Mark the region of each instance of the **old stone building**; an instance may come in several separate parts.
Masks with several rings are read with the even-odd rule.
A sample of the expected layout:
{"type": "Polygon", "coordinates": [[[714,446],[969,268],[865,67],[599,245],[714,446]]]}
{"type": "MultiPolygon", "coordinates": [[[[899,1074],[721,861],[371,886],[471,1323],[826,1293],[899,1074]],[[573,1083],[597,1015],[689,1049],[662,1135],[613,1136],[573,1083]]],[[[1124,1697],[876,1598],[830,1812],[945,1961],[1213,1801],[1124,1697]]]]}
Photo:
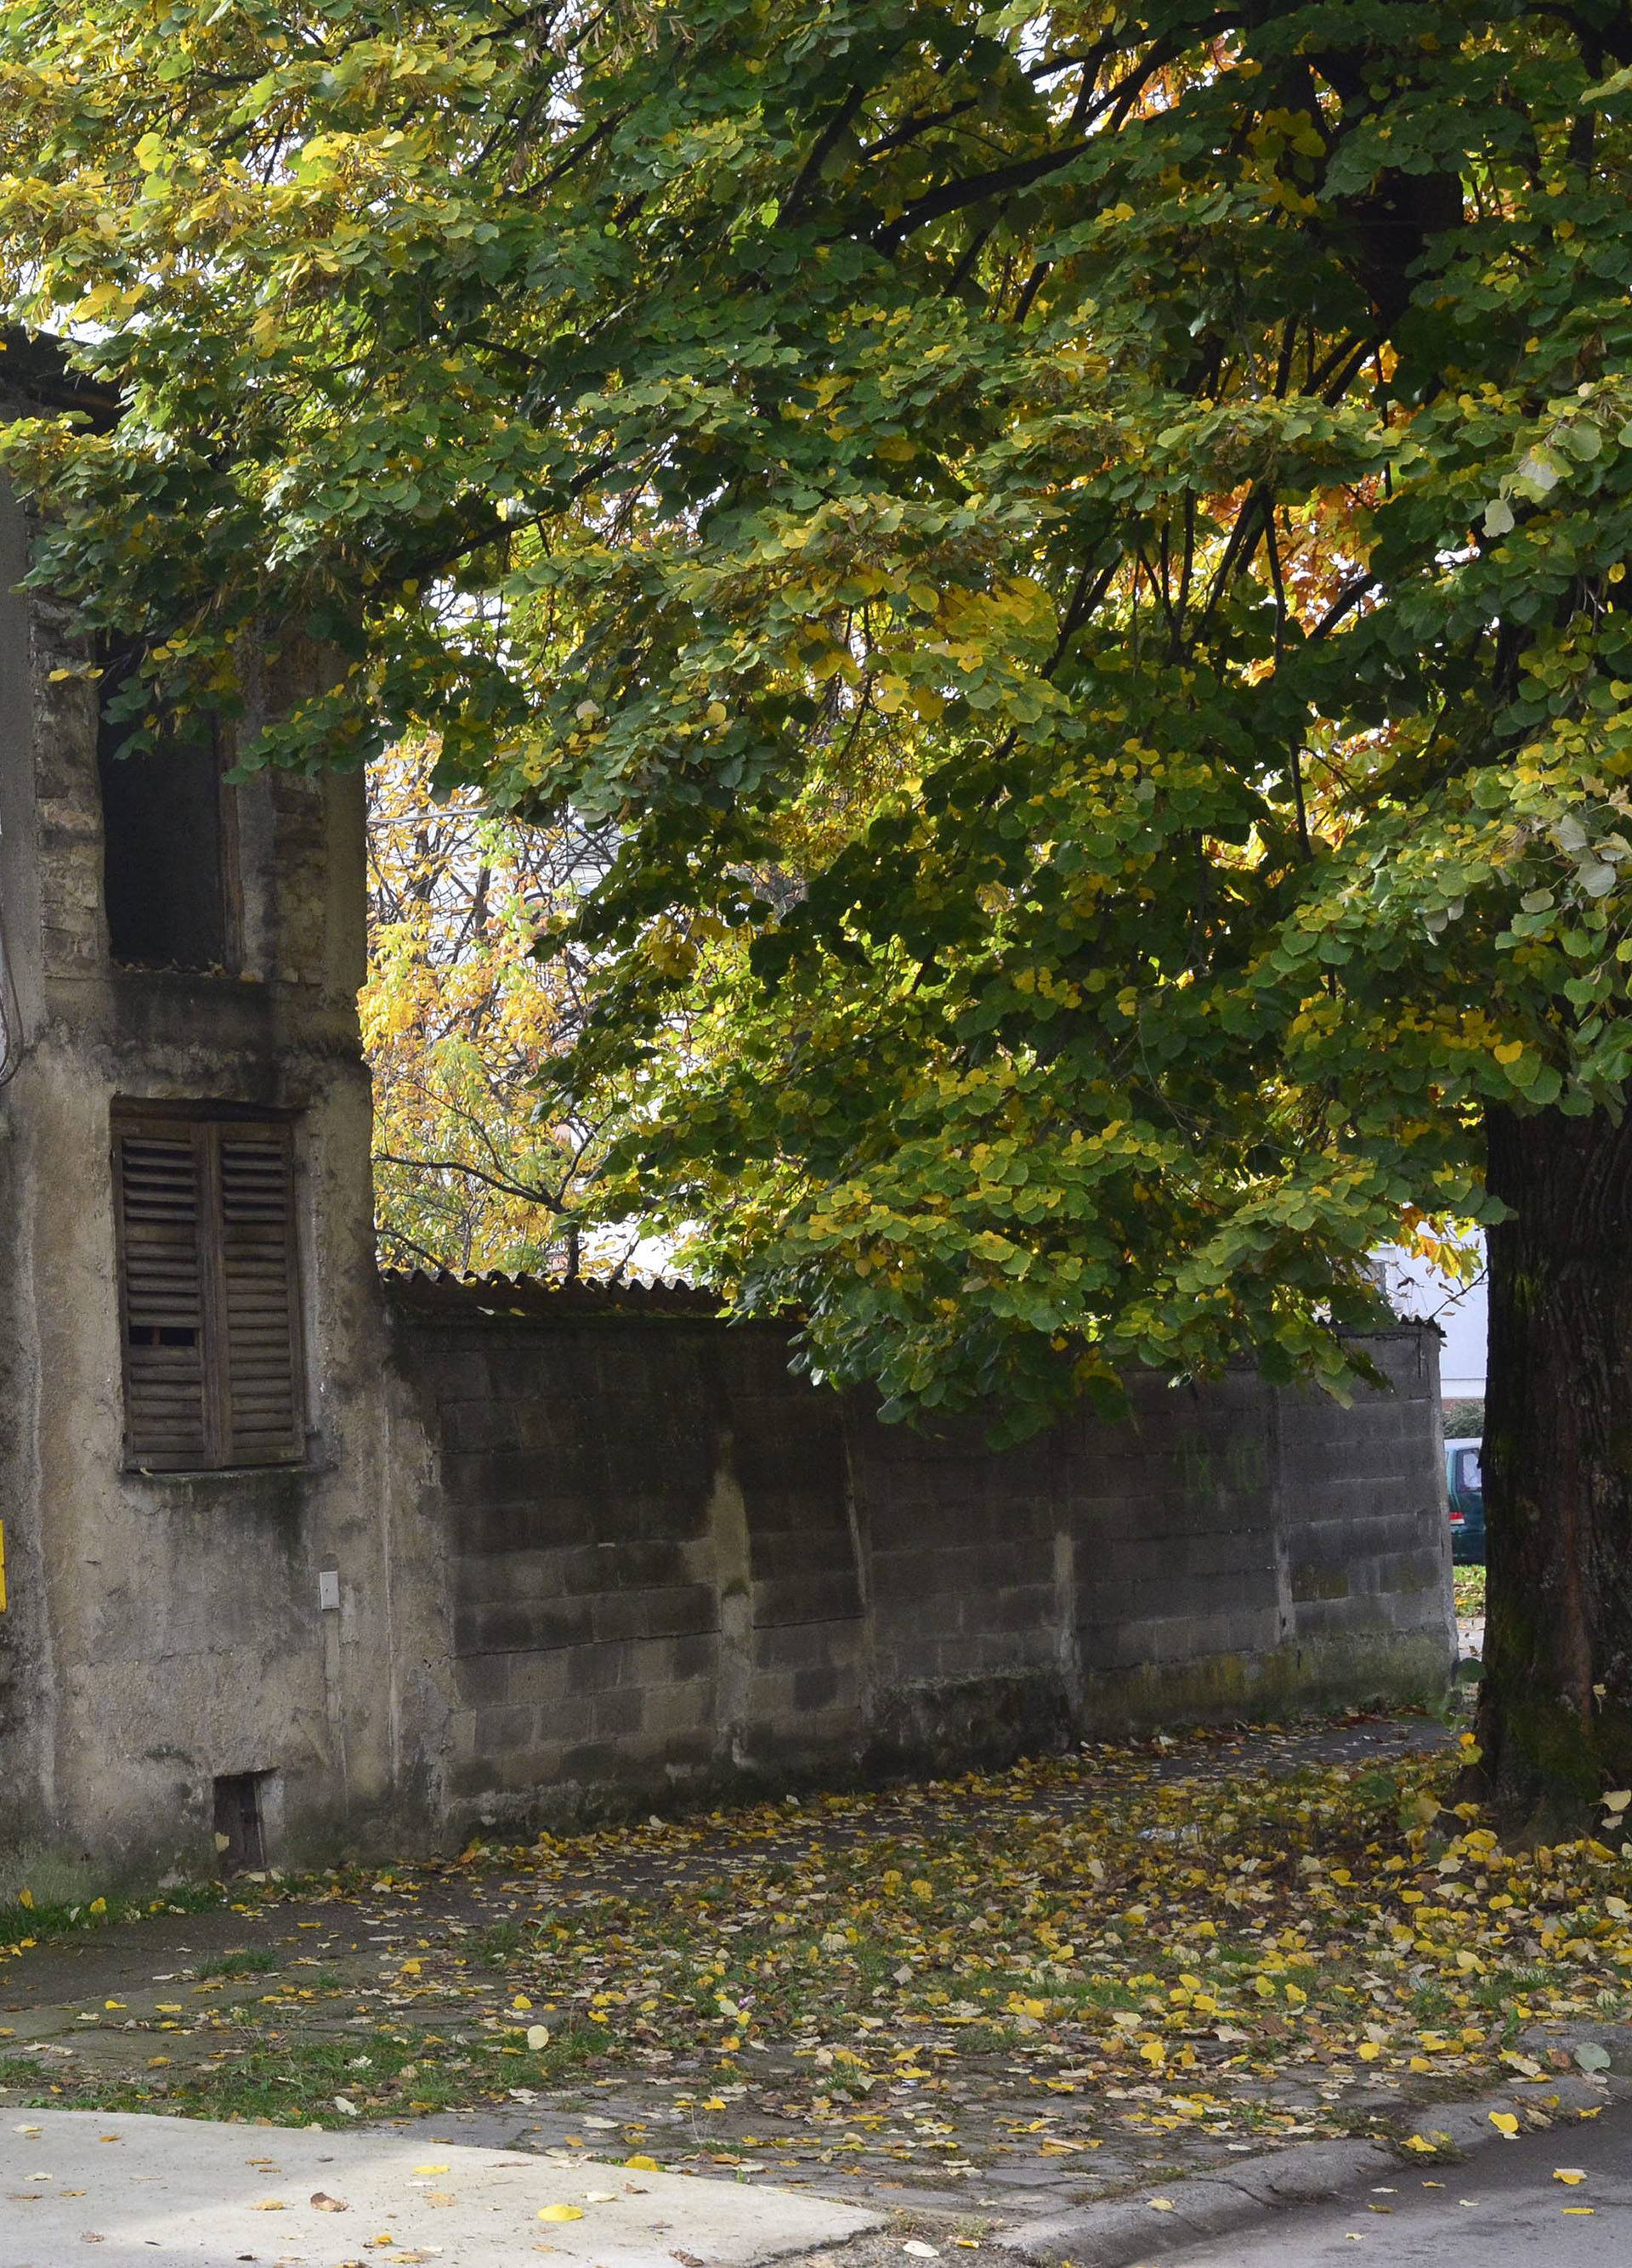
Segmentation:
{"type": "MultiPolygon", "coordinates": [[[[971,1427],[916,1436],[791,1377],[780,1330],[723,1328],[697,1292],[387,1280],[375,1272],[371,1230],[369,1093],[354,1014],[364,950],[362,793],[356,777],[223,779],[233,752],[214,736],[135,762],[116,756],[79,627],[49,600],[18,591],[28,541],[22,512],[0,497],[0,1891],[229,1861],[293,1860],[443,1839],[479,1818],[535,1819],[626,1800],[984,1756],[1162,1717],[1431,1691],[1452,1660],[1433,1334],[1410,1329],[1377,1342],[1395,1389],[1348,1409],[1240,1374],[1202,1390],[1141,1387],[1135,1426],[1116,1432],[1079,1415],[1025,1450],[993,1456],[971,1427]]],[[[61,394],[48,361],[17,349],[0,361],[0,412],[61,394]]]]}

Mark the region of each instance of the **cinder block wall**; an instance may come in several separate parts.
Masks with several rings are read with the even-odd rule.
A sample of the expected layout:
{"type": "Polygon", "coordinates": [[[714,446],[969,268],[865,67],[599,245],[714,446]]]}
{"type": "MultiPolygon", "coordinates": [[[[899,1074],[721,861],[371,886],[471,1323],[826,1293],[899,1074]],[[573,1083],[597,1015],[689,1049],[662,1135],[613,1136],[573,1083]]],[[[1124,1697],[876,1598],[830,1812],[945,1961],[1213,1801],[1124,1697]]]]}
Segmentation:
{"type": "Polygon", "coordinates": [[[1369,1343],[1392,1387],[1343,1409],[1318,1393],[1278,1389],[1244,1372],[1194,1389],[1140,1381],[1132,1425],[1107,1427],[1082,1410],[1026,1447],[994,1454],[973,1422],[923,1432],[879,1425],[861,1399],[814,1388],[789,1373],[787,1336],[775,1327],[720,1325],[705,1296],[670,1287],[624,1292],[406,1278],[387,1284],[398,1371],[431,1447],[418,1511],[443,1532],[455,1596],[447,1806],[454,1819],[549,1820],[683,1794],[908,1768],[954,1768],[1154,1722],[1429,1695],[1443,1689],[1454,1660],[1434,1333],[1407,1327],[1369,1343]]]}

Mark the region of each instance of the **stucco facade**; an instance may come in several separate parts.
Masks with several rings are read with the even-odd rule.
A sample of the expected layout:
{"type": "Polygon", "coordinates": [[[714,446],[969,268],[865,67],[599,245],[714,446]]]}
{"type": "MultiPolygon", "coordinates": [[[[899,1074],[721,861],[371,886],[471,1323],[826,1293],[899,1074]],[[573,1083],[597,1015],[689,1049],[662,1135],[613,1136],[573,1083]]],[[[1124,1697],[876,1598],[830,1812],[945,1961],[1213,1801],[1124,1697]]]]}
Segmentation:
{"type": "Polygon", "coordinates": [[[359,779],[265,776],[228,792],[236,866],[233,968],[213,972],[121,968],[113,958],[105,913],[97,703],[85,641],[51,601],[17,590],[27,552],[23,512],[0,494],[0,904],[14,1071],[0,1096],[0,1512],[4,1521],[7,1606],[0,1619],[0,1885],[49,1862],[196,1867],[211,1852],[214,1783],[262,1773],[269,1838],[315,1852],[389,1817],[392,1834],[410,1830],[439,1727],[440,1690],[417,1668],[439,1614],[436,1553],[396,1525],[369,1187],[370,1096],[354,1007],[364,956],[363,802],[359,779]],[[126,1454],[110,1129],[115,1102],[133,1100],[252,1106],[289,1115],[294,1128],[306,1452],[287,1469],[164,1474],[133,1469],[126,1454]],[[342,1571],[337,1609],[318,1609],[321,1572],[342,1571]]]}

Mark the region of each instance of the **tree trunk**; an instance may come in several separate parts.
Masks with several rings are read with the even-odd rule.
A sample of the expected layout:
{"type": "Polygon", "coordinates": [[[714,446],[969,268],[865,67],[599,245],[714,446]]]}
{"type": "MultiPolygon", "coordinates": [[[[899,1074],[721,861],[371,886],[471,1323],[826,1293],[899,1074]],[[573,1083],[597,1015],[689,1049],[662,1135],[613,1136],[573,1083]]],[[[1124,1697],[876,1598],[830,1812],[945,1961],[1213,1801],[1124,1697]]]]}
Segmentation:
{"type": "Polygon", "coordinates": [[[1601,1792],[1632,1786],[1632,1114],[1618,1126],[1604,1113],[1575,1118],[1547,1110],[1525,1118],[1495,1108],[1487,1116],[1488,1187],[1511,1211],[1489,1232],[1489,1352],[1483,1462],[1488,1541],[1488,1616],[1478,1727],[1483,1784],[1509,1827],[1543,1841],[1579,1833],[1597,1822],[1601,1792]]]}

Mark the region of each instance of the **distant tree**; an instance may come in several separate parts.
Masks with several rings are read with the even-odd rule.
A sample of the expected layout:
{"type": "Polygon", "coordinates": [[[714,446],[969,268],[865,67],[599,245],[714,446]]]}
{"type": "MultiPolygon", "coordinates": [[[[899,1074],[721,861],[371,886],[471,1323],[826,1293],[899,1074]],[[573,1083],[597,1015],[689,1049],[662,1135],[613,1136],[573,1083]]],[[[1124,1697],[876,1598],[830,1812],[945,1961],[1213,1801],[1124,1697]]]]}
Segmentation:
{"type": "Polygon", "coordinates": [[[580,895],[595,873],[598,847],[576,828],[543,828],[486,817],[469,790],[439,799],[431,792],[435,753],[420,742],[395,747],[371,766],[368,786],[369,973],[359,1002],[364,1042],[374,1079],[374,1181],[381,1256],[388,1265],[574,1273],[587,1256],[605,1263],[619,1240],[581,1219],[582,1201],[604,1145],[599,1126],[542,1112],[537,1084],[542,1068],[571,1043],[581,1022],[582,1000],[565,958],[541,962],[535,950],[540,931],[580,895]]]}
{"type": "Polygon", "coordinates": [[[1606,0],[978,5],[978,0],[624,0],[220,9],[181,0],[24,0],[0,18],[0,238],[14,315],[67,326],[129,405],[116,431],[15,430],[7,457],[55,513],[40,572],[149,644],[151,709],[232,698],[252,631],[322,636],[345,660],[338,683],[262,736],[269,761],[344,762],[408,729],[439,736],[440,776],[550,825],[569,809],[618,828],[618,857],[572,926],[594,986],[562,1094],[628,1114],[606,1201],[655,1193],[742,1307],[801,1306],[819,1368],[879,1381],[894,1410],[998,1396],[1017,1431],[1138,1363],[1198,1369],[1252,1348],[1273,1375],[1350,1373],[1344,1328],[1376,1314],[1367,1249],[1421,1219],[1480,1214],[1490,1224],[1490,1610],[1482,1725],[1488,1772],[1516,1816],[1576,1819],[1632,1778],[1631,1125],[1627,1122],[1632,476],[1632,18],[1606,0]]]}

